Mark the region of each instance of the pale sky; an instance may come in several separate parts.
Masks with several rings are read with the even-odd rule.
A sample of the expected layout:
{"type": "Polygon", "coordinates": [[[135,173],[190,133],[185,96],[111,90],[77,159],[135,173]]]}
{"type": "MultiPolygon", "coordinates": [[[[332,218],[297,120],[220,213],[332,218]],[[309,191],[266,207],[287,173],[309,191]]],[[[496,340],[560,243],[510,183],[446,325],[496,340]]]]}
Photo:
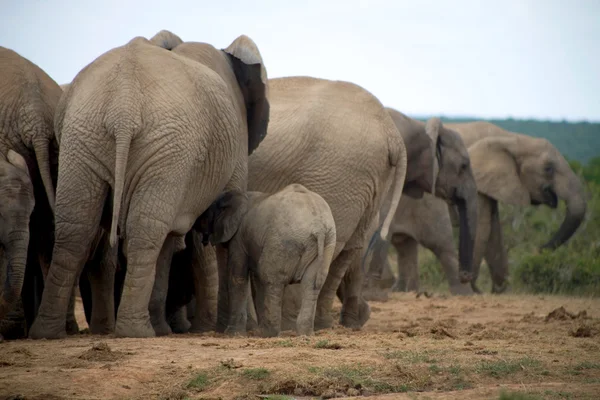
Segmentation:
{"type": "Polygon", "coordinates": [[[11,48],[38,65],[60,84],[70,82],[81,69],[107,50],[124,44],[136,36],[150,37],[163,28],[171,30],[185,40],[206,42],[223,49],[240,34],[247,34],[257,43],[265,62],[269,77],[304,75],[353,82],[372,92],[386,105],[411,115],[427,115],[532,118],[600,121],[600,1],[596,0],[362,0],[226,0],[209,2],[204,0],[93,0],[0,0],[0,45],[11,48]]]}

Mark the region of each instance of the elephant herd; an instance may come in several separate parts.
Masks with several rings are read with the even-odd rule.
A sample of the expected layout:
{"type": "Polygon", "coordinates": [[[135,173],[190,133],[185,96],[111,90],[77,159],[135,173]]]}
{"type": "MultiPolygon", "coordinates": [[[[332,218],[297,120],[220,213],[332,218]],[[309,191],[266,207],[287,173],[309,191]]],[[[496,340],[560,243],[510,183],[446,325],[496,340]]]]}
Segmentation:
{"type": "Polygon", "coordinates": [[[213,331],[240,334],[256,329],[264,336],[275,336],[283,329],[296,329],[300,335],[333,326],[332,304],[337,294],[342,304],[340,324],[359,330],[370,317],[368,301],[387,290],[418,290],[418,244],[430,248],[440,260],[453,294],[480,292],[475,283],[483,258],[492,272],[493,293],[507,289],[508,263],[500,224],[498,203],[557,206],[559,198],[566,202],[568,212],[558,232],[542,247],[557,248],[572,236],[585,217],[586,205],[582,184],[558,150],[546,140],[506,131],[488,122],[444,124],[437,117],[422,123],[382,104],[374,95],[352,83],[305,77],[269,78],[258,46],[243,34],[222,51],[207,43],[187,42],[165,29],[149,40],[140,36],[99,56],[77,74],[71,83],[59,86],[41,69],[12,50],[0,47],[0,208],[0,333],[6,338],[59,338],[79,331],[74,316],[75,291],[79,287],[90,332],[135,338],[175,333],[213,331]],[[389,242],[397,249],[399,276],[395,280],[387,260],[389,242]],[[459,225],[458,249],[454,248],[453,225],[459,225]]]}

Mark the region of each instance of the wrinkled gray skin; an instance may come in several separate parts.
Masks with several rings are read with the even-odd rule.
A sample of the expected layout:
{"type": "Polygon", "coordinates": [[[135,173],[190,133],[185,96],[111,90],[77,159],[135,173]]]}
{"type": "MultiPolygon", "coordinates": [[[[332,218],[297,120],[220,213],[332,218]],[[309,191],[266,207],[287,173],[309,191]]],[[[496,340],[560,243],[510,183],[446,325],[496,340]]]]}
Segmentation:
{"type": "Polygon", "coordinates": [[[9,150],[6,155],[0,153],[0,212],[0,275],[2,279],[2,285],[0,289],[0,329],[0,339],[4,330],[11,330],[12,318],[4,319],[17,307],[22,309],[22,305],[18,304],[21,296],[27,259],[29,236],[29,220],[35,204],[34,192],[27,165],[24,158],[13,150],[9,150]]]}
{"type": "Polygon", "coordinates": [[[300,308],[296,329],[299,335],[312,335],[314,330],[314,320],[318,296],[326,278],[336,245],[335,223],[328,204],[322,197],[298,184],[292,184],[273,194],[254,192],[241,193],[227,192],[200,218],[200,231],[209,235],[212,243],[227,243],[228,256],[230,321],[225,332],[229,334],[246,333],[246,324],[249,276],[252,275],[253,296],[261,335],[268,337],[277,336],[281,329],[281,312],[283,291],[287,285],[296,284],[301,287],[300,308]]]}
{"type": "MultiPolygon", "coordinates": [[[[53,119],[55,110],[62,93],[60,87],[39,67],[12,50],[0,47],[0,139],[0,153],[7,155],[11,149],[19,154],[26,162],[35,200],[35,206],[26,219],[5,221],[7,225],[3,228],[11,237],[11,244],[4,243],[5,256],[12,260],[10,281],[6,281],[6,276],[2,276],[1,283],[9,285],[0,302],[4,302],[0,316],[0,322],[9,308],[15,305],[15,295],[23,295],[23,304],[19,306],[20,312],[10,314],[12,319],[26,319],[29,327],[36,315],[44,279],[50,263],[53,241],[53,228],[54,182],[57,171],[57,147],[54,134],[53,119]]],[[[26,210],[30,204],[22,204],[19,212],[26,210]]],[[[78,330],[76,325],[69,328],[69,332],[78,330]]],[[[22,331],[18,336],[25,335],[27,331],[22,331]]]]}
{"type": "MultiPolygon", "coordinates": [[[[395,246],[401,271],[417,269],[418,263],[417,252],[419,243],[430,250],[440,259],[452,294],[472,294],[470,287],[459,275],[459,269],[464,275],[472,272],[473,253],[477,221],[477,189],[467,149],[458,133],[445,126],[436,118],[430,119],[426,124],[408,117],[390,108],[389,110],[407,146],[409,163],[407,176],[411,176],[404,188],[404,192],[408,196],[403,196],[390,229],[390,242],[395,246]],[[435,185],[433,189],[420,183],[418,176],[427,164],[422,162],[423,158],[430,157],[431,152],[418,152],[423,137],[429,137],[434,143],[434,155],[437,159],[435,185]],[[446,240],[448,234],[452,235],[446,203],[454,204],[459,211],[459,242],[457,259],[453,240],[446,240]],[[423,224],[423,219],[431,220],[430,224],[423,224]],[[409,264],[416,268],[403,268],[409,264]]],[[[367,278],[367,285],[374,288],[373,292],[381,292],[377,281],[381,279],[383,271],[389,269],[387,258],[388,243],[382,240],[376,240],[367,278]]],[[[418,289],[418,276],[400,274],[393,287],[394,291],[409,291],[418,289]]]]}
{"type": "MultiPolygon", "coordinates": [[[[375,223],[385,195],[390,187],[394,187],[392,206],[385,221],[388,226],[400,198],[406,171],[406,148],[391,118],[379,101],[366,90],[350,83],[303,77],[288,77],[268,80],[271,111],[268,136],[249,160],[249,190],[272,193],[292,183],[298,183],[323,197],[330,206],[336,225],[336,249],[327,279],[319,295],[314,330],[332,327],[331,309],[337,288],[349,268],[360,268],[361,258],[375,223]]],[[[348,311],[342,321],[344,326],[356,328],[362,326],[364,322],[359,320],[358,298],[347,295],[345,307],[348,311]]],[[[360,292],[361,287],[351,287],[351,293],[360,292]]],[[[218,326],[227,323],[219,318],[218,326]]]]}
{"type": "MultiPolygon", "coordinates": [[[[476,281],[482,259],[485,259],[491,273],[493,293],[502,293],[508,289],[508,255],[504,246],[498,206],[498,202],[523,206],[544,204],[552,208],[556,207],[559,200],[564,200],[567,206],[566,216],[558,231],[541,248],[553,249],[565,243],[576,231],[585,217],[586,202],[582,184],[559,151],[546,140],[507,131],[488,122],[475,122],[462,124],[447,124],[459,133],[468,149],[478,189],[478,222],[473,261],[474,279],[470,282],[474,291],[479,292],[476,281]]],[[[449,242],[452,238],[451,221],[456,221],[456,212],[451,206],[449,216],[447,206],[434,198],[431,206],[444,213],[443,217],[444,225],[438,225],[432,214],[427,214],[422,223],[425,226],[436,226],[443,236],[437,242],[449,242]]],[[[401,274],[410,277],[419,276],[416,265],[403,262],[401,274]]],[[[384,270],[383,275],[390,276],[392,272],[384,270]]]]}
{"type": "MultiPolygon", "coordinates": [[[[417,265],[417,244],[423,244],[441,257],[453,294],[472,294],[469,284],[461,282],[459,274],[459,258],[462,272],[466,277],[471,273],[473,248],[477,223],[477,192],[467,150],[458,133],[445,127],[438,118],[432,118],[426,124],[411,118],[391,108],[387,108],[406,145],[408,158],[406,178],[401,199],[390,227],[389,236],[397,251],[399,265],[410,263],[417,265]],[[456,257],[454,242],[434,239],[446,239],[443,233],[452,235],[452,226],[443,222],[450,222],[445,201],[462,204],[460,240],[460,257],[456,257]],[[437,222],[429,226],[422,223],[425,217],[437,222]],[[432,196],[432,192],[443,201],[432,196]]],[[[382,290],[390,287],[394,282],[387,259],[389,242],[375,235],[372,256],[369,263],[363,298],[385,300],[388,293],[382,290]]],[[[297,313],[296,288],[286,288],[283,315],[285,330],[289,328],[297,313]]],[[[348,282],[363,282],[362,269],[355,269],[343,279],[337,294],[342,299],[345,295],[345,288],[348,282]]],[[[412,290],[419,282],[412,277],[400,276],[395,285],[403,290],[412,290]]],[[[368,304],[361,298],[359,307],[360,321],[366,321],[370,312],[368,304]]],[[[389,193],[381,209],[381,215],[386,212],[389,202],[389,193]]],[[[342,307],[342,318],[346,310],[342,307]]]]}
{"type": "Polygon", "coordinates": [[[169,333],[170,329],[164,317],[151,321],[150,313],[164,316],[169,264],[174,250],[182,248],[183,238],[203,211],[225,190],[246,190],[247,158],[266,134],[269,107],[266,98],[266,72],[256,45],[247,36],[239,36],[227,49],[220,51],[205,43],[181,43],[171,52],[139,37],[100,56],[77,75],[61,99],[57,112],[55,126],[59,136],[61,152],[56,197],[56,245],[38,316],[30,332],[30,338],[56,338],[64,336],[64,317],[68,304],[67,288],[72,287],[97,236],[105,203],[112,200],[109,243],[115,256],[119,237],[123,242],[123,252],[127,260],[127,270],[115,325],[116,336],[147,337],[169,333]]]}

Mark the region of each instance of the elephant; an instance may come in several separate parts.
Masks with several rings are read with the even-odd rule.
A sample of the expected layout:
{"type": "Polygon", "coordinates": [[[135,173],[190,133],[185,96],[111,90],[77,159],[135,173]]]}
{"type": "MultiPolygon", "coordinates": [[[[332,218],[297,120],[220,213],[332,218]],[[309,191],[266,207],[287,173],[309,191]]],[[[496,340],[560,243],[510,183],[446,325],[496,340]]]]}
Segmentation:
{"type": "Polygon", "coordinates": [[[2,201],[0,205],[0,271],[4,281],[0,295],[0,340],[4,336],[22,336],[22,325],[23,304],[19,302],[22,292],[27,261],[30,230],[29,225],[31,215],[35,205],[34,191],[26,161],[22,156],[13,150],[8,150],[7,155],[0,153],[0,197],[2,201]]]}
{"type": "Polygon", "coordinates": [[[573,235],[584,220],[587,206],[583,186],[581,181],[558,150],[546,139],[533,137],[505,130],[491,123],[479,121],[460,124],[448,124],[460,134],[468,148],[479,193],[479,216],[473,263],[474,271],[473,290],[478,291],[475,282],[481,261],[484,257],[492,273],[493,285],[493,292],[502,292],[507,288],[508,268],[508,256],[504,247],[498,209],[498,202],[521,206],[533,205],[538,206],[543,204],[556,209],[559,200],[565,200],[567,211],[559,230],[540,248],[552,250],[562,245],[573,235]]]}
{"type": "Polygon", "coordinates": [[[109,232],[108,245],[115,263],[120,247],[128,263],[113,333],[120,337],[147,337],[168,334],[171,330],[165,319],[151,320],[150,315],[165,315],[169,262],[174,251],[182,248],[185,236],[196,220],[221,192],[229,190],[246,190],[248,158],[265,137],[269,118],[269,105],[267,97],[267,72],[256,44],[247,36],[241,35],[221,52],[207,43],[184,42],[168,50],[142,37],[134,38],[126,44],[104,53],[78,73],[61,99],[55,116],[55,130],[59,132],[60,158],[55,207],[56,239],[49,275],[38,314],[29,335],[32,339],[64,337],[64,315],[68,301],[65,288],[72,287],[87,259],[102,222],[102,228],[109,232]],[[107,208],[111,210],[109,218],[103,218],[107,208]]]}
{"type": "MultiPolygon", "coordinates": [[[[269,80],[269,95],[271,110],[268,135],[253,155],[249,157],[248,190],[273,193],[293,183],[300,184],[323,197],[330,206],[336,227],[336,247],[327,278],[318,299],[314,326],[315,330],[330,328],[334,322],[330,312],[337,288],[349,268],[358,268],[374,223],[378,222],[378,215],[385,195],[390,187],[394,187],[390,207],[381,229],[381,235],[386,237],[388,228],[401,196],[405,178],[407,158],[405,145],[392,119],[379,100],[365,89],[353,83],[299,76],[273,79],[269,80]]],[[[365,322],[358,320],[358,299],[348,295],[346,307],[349,311],[341,324],[350,327],[360,327],[365,322]]],[[[217,330],[226,328],[227,321],[218,317],[217,330]]],[[[219,308],[219,317],[224,309],[219,308]]],[[[352,286],[353,291],[361,290],[352,286]]],[[[219,304],[225,303],[220,297],[219,304]]]]}
{"type": "MultiPolygon", "coordinates": [[[[402,197],[390,229],[390,240],[397,252],[398,264],[403,270],[415,270],[418,263],[417,246],[421,244],[432,251],[440,259],[453,294],[472,294],[471,287],[458,275],[459,265],[462,273],[468,274],[472,271],[473,253],[477,224],[477,188],[466,146],[457,132],[442,124],[438,118],[431,118],[425,123],[411,118],[393,109],[387,108],[402,135],[408,150],[408,165],[407,176],[413,176],[429,164],[421,162],[424,153],[418,152],[417,138],[429,137],[434,146],[431,152],[439,159],[434,169],[434,187],[422,184],[416,179],[407,179],[404,190],[407,195],[402,197]],[[459,254],[457,259],[452,240],[446,240],[452,233],[446,202],[456,205],[458,209],[460,223],[459,254]],[[416,187],[421,190],[416,196],[410,194],[416,187]],[[422,220],[430,220],[430,224],[423,224],[422,220]]],[[[379,291],[381,285],[377,282],[389,269],[387,255],[389,242],[376,238],[367,275],[367,284],[372,290],[364,295],[368,298],[379,291]]],[[[417,290],[418,286],[418,274],[407,276],[400,274],[392,289],[403,291],[417,290]]],[[[388,283],[391,273],[387,277],[388,283]]]]}
{"type": "MultiPolygon", "coordinates": [[[[397,250],[399,263],[417,263],[416,242],[430,244],[432,249],[443,257],[444,267],[448,272],[451,289],[454,293],[472,294],[470,287],[466,282],[472,269],[472,258],[477,222],[477,190],[466,147],[458,133],[448,128],[437,118],[431,118],[425,123],[415,120],[392,108],[386,107],[387,111],[392,118],[406,146],[408,159],[403,194],[389,229],[389,236],[397,250]],[[439,218],[446,216],[449,222],[446,201],[458,204],[461,209],[460,268],[463,277],[459,276],[459,263],[451,241],[436,243],[430,240],[441,234],[435,229],[447,228],[439,218]],[[439,225],[432,224],[431,230],[420,221],[429,217],[439,225]],[[431,207],[441,204],[441,209],[431,207]]],[[[363,285],[363,272],[366,276],[359,308],[359,320],[367,322],[369,307],[365,300],[375,299],[384,300],[387,294],[380,289],[389,287],[394,283],[387,259],[389,241],[373,235],[373,251],[367,271],[358,268],[345,276],[338,290],[338,296],[343,303],[346,285],[363,285]],[[387,273],[386,282],[382,282],[382,276],[387,273]]],[[[284,293],[283,326],[286,331],[295,320],[298,310],[297,289],[289,286],[284,293]]],[[[380,211],[382,216],[385,212],[391,199],[389,192],[380,211]]],[[[451,224],[447,233],[452,234],[451,224]]],[[[347,311],[343,306],[342,315],[347,311]]]]}
{"type": "Polygon", "coordinates": [[[254,302],[261,335],[268,337],[277,336],[281,329],[281,307],[283,291],[287,285],[296,284],[301,287],[301,305],[296,327],[297,333],[301,335],[312,335],[314,331],[314,320],[318,296],[327,276],[336,246],[336,227],[330,207],[322,197],[299,184],[291,184],[275,193],[250,192],[244,193],[226,192],[199,218],[198,229],[213,243],[226,243],[228,251],[230,321],[225,332],[229,334],[245,333],[247,320],[248,278],[251,273],[254,302]]]}
{"type": "MultiPolygon", "coordinates": [[[[27,175],[17,175],[28,180],[33,189],[34,202],[33,211],[27,214],[29,203],[25,202],[17,208],[24,212],[19,221],[4,221],[7,235],[12,229],[10,246],[3,241],[4,250],[10,262],[11,275],[8,282],[6,275],[2,275],[2,285],[6,288],[0,301],[0,322],[5,317],[7,312],[17,306],[11,313],[11,321],[20,320],[19,324],[24,328],[20,333],[13,331],[14,336],[25,336],[36,315],[43,288],[43,281],[50,264],[53,240],[53,213],[57,167],[57,147],[53,124],[54,113],[62,93],[60,87],[38,66],[12,50],[0,46],[0,75],[3,83],[0,87],[0,153],[5,157],[9,157],[8,162],[3,160],[5,179],[16,178],[15,169],[11,172],[10,164],[16,163],[20,165],[20,158],[24,158],[28,171],[27,175]],[[20,295],[22,304],[16,304],[20,295]],[[21,240],[15,241],[19,235],[21,240]]],[[[13,192],[18,189],[8,182],[9,186],[1,189],[8,197],[8,192],[13,192]]],[[[14,211],[6,213],[6,218],[15,218],[14,211]]],[[[70,324],[68,331],[72,333],[79,330],[70,324]]],[[[12,207],[8,203],[2,207],[12,207]]]]}
{"type": "MultiPolygon", "coordinates": [[[[559,199],[565,200],[567,207],[567,213],[561,226],[548,242],[542,245],[542,249],[554,249],[566,242],[575,232],[585,217],[586,203],[583,185],[559,151],[547,140],[507,131],[489,122],[478,121],[470,123],[448,124],[446,125],[460,134],[468,150],[478,190],[478,224],[474,249],[472,290],[477,293],[481,292],[476,283],[482,259],[485,259],[491,273],[492,283],[492,293],[502,293],[508,289],[508,255],[503,243],[502,227],[500,221],[498,202],[522,206],[544,204],[556,209],[559,199]]],[[[433,198],[431,206],[436,208],[436,213],[426,215],[421,222],[423,226],[433,226],[436,231],[443,231],[443,235],[435,240],[439,243],[446,243],[452,240],[451,222],[456,219],[456,211],[439,200],[433,198]],[[441,218],[445,221],[442,226],[437,219],[441,218]]],[[[400,275],[417,277],[417,264],[400,264],[400,275]]],[[[384,270],[383,274],[388,276],[392,273],[384,270]]]]}

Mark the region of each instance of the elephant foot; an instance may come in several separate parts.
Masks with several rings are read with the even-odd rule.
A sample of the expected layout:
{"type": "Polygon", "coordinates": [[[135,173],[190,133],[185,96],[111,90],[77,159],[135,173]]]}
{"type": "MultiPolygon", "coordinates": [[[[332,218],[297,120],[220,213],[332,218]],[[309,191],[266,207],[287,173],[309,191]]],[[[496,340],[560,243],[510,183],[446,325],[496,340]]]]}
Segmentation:
{"type": "Polygon", "coordinates": [[[359,314],[358,321],[361,327],[370,319],[371,311],[371,309],[368,303],[363,299],[359,304],[359,314]]]}
{"type": "Polygon", "coordinates": [[[93,317],[89,325],[89,330],[91,334],[95,334],[102,335],[110,334],[114,332],[114,319],[111,323],[104,319],[96,320],[95,321],[93,317]]]}
{"type": "Polygon", "coordinates": [[[156,336],[166,336],[172,333],[172,330],[168,323],[164,320],[159,323],[153,326],[156,336]]]}
{"type": "Polygon", "coordinates": [[[392,286],[391,291],[394,292],[407,292],[406,288],[405,290],[405,285],[397,282],[392,286]]]}
{"type": "Polygon", "coordinates": [[[474,293],[469,284],[456,284],[450,286],[450,291],[452,295],[456,295],[469,296],[473,295],[474,293]]]}
{"type": "Polygon", "coordinates": [[[66,321],[64,318],[52,319],[41,314],[38,314],[29,332],[29,337],[32,339],[61,339],[67,337],[66,326],[66,321]]]}
{"type": "Polygon", "coordinates": [[[269,326],[261,326],[259,329],[260,336],[268,338],[269,337],[277,337],[279,334],[279,330],[273,327],[269,326]]]}
{"type": "Polygon", "coordinates": [[[171,329],[173,333],[181,334],[186,333],[190,330],[192,324],[186,319],[187,320],[175,321],[170,324],[171,329]]]}
{"type": "Polygon", "coordinates": [[[68,319],[66,322],[66,331],[67,335],[74,335],[79,334],[80,330],[76,320],[74,319],[68,319]]]}
{"type": "Polygon", "coordinates": [[[331,313],[321,313],[321,315],[318,314],[315,318],[314,325],[314,330],[316,331],[321,330],[328,329],[332,328],[333,324],[333,317],[329,314],[331,313]]]}
{"type": "Polygon", "coordinates": [[[228,326],[224,331],[225,335],[230,336],[246,336],[246,332],[242,329],[238,329],[238,328],[232,326],[228,326]]]}
{"type": "Polygon", "coordinates": [[[191,327],[189,328],[189,332],[192,333],[204,333],[214,331],[216,330],[215,323],[213,322],[208,322],[199,320],[195,318],[194,318],[191,323],[191,327]]]}
{"type": "Polygon", "coordinates": [[[491,292],[494,294],[501,294],[507,292],[509,289],[509,285],[507,281],[505,281],[501,284],[498,285],[493,283],[491,292]]]}
{"type": "Polygon", "coordinates": [[[174,333],[180,334],[187,333],[190,329],[192,325],[186,316],[185,309],[183,308],[177,311],[170,319],[169,324],[172,331],[174,333]]]}
{"type": "Polygon", "coordinates": [[[361,329],[362,327],[370,317],[370,308],[367,302],[361,299],[355,298],[346,299],[340,316],[340,322],[342,326],[355,330],[361,329]]]}
{"type": "Polygon", "coordinates": [[[474,281],[471,281],[471,287],[474,293],[477,294],[482,294],[481,290],[478,288],[474,281]]]}
{"type": "Polygon", "coordinates": [[[313,324],[309,322],[305,323],[299,323],[296,329],[297,334],[299,335],[310,336],[314,335],[314,331],[313,324]]]}
{"type": "Polygon", "coordinates": [[[248,332],[257,331],[259,327],[258,324],[258,322],[253,318],[248,318],[247,320],[246,327],[246,331],[248,332]]]}
{"type": "Polygon", "coordinates": [[[120,317],[117,321],[115,328],[115,336],[120,337],[145,338],[154,337],[157,335],[155,331],[150,322],[149,318],[145,319],[137,319],[134,321],[130,319],[125,321],[120,317]]]}

